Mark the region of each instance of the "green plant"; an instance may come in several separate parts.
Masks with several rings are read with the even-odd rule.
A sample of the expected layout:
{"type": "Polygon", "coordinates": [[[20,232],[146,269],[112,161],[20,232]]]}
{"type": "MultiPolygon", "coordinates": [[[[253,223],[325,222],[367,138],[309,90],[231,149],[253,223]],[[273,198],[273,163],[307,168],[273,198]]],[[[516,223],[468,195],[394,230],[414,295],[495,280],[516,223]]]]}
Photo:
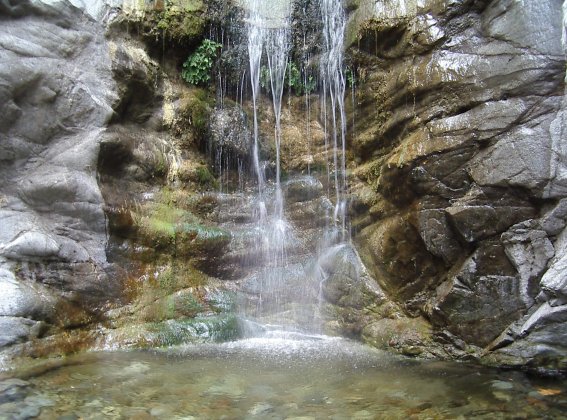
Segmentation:
{"type": "Polygon", "coordinates": [[[214,41],[207,39],[205,39],[193,54],[191,54],[183,64],[182,77],[187,83],[195,85],[204,84],[210,80],[210,73],[216,57],[218,49],[222,47],[222,45],[214,41]]]}
{"type": "Polygon", "coordinates": [[[304,84],[304,93],[306,94],[310,94],[315,91],[317,84],[317,83],[315,79],[312,75],[308,75],[307,79],[304,84]]]}
{"type": "MultiPolygon", "coordinates": [[[[310,74],[305,80],[298,66],[293,62],[288,62],[286,69],[285,82],[288,88],[298,96],[305,94],[309,94],[315,91],[317,83],[314,77],[310,74]]],[[[269,93],[271,89],[270,72],[268,66],[262,66],[260,69],[260,74],[259,79],[261,88],[264,89],[269,93]]]]}
{"type": "Polygon", "coordinates": [[[346,68],[345,73],[348,87],[352,88],[355,86],[356,80],[356,71],[350,66],[346,68]]]}
{"type": "Polygon", "coordinates": [[[287,66],[286,73],[286,81],[289,88],[295,90],[296,94],[301,95],[302,86],[302,82],[301,73],[297,65],[293,62],[289,62],[287,66]]]}
{"type": "Polygon", "coordinates": [[[263,65],[265,66],[261,66],[259,80],[261,88],[266,89],[269,93],[271,89],[270,72],[267,66],[263,65]]]}
{"type": "Polygon", "coordinates": [[[217,187],[217,182],[216,180],[209,170],[207,166],[199,166],[196,170],[196,174],[197,180],[200,186],[204,188],[209,187],[213,187],[213,188],[217,187]]]}
{"type": "Polygon", "coordinates": [[[157,279],[159,288],[167,292],[173,292],[175,289],[177,281],[174,271],[171,267],[167,267],[166,269],[159,274],[157,279]]]}

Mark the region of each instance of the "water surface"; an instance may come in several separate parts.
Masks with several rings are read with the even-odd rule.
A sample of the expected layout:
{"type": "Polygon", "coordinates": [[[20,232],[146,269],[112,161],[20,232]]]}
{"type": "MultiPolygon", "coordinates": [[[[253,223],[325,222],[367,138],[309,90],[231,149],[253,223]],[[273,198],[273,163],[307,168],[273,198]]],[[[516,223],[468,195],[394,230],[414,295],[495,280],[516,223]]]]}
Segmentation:
{"type": "Polygon", "coordinates": [[[273,333],[269,336],[221,344],[192,345],[157,351],[98,352],[73,356],[61,367],[30,379],[27,397],[18,402],[23,408],[36,404],[41,418],[128,419],[162,418],[166,419],[223,419],[258,418],[276,419],[297,418],[363,419],[546,418],[562,418],[567,412],[567,398],[565,382],[526,376],[521,372],[493,370],[470,365],[432,361],[427,362],[398,357],[343,339],[320,336],[284,335],[273,333]]]}

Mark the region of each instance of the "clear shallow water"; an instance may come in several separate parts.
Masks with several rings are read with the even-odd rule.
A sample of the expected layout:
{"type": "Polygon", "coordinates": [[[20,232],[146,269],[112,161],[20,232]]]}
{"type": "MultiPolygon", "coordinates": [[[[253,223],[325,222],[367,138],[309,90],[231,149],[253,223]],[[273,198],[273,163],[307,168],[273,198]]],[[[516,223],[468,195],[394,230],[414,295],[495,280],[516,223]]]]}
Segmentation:
{"type": "Polygon", "coordinates": [[[104,352],[79,355],[68,359],[68,364],[28,380],[27,396],[9,406],[0,404],[0,417],[11,418],[5,408],[15,409],[14,404],[30,407],[35,402],[41,418],[128,419],[162,418],[166,419],[315,418],[347,419],[540,418],[564,418],[567,411],[567,393],[565,382],[528,377],[519,372],[490,370],[468,365],[437,362],[420,362],[400,358],[342,339],[315,336],[284,338],[273,333],[270,337],[243,340],[231,343],[191,346],[155,351],[104,352]]]}

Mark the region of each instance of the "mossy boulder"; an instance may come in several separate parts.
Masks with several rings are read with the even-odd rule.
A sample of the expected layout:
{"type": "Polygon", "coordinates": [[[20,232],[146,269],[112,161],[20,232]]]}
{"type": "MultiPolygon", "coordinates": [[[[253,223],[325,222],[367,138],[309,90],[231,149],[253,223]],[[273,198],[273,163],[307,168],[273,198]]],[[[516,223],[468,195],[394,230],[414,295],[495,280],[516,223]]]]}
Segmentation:
{"type": "Polygon", "coordinates": [[[137,1],[126,4],[123,8],[123,14],[121,22],[138,26],[140,36],[153,43],[160,40],[167,39],[179,45],[195,44],[201,38],[206,26],[207,17],[206,12],[207,8],[202,0],[159,0],[154,2],[137,1]]]}
{"type": "Polygon", "coordinates": [[[161,322],[154,322],[129,325],[113,330],[106,331],[103,341],[105,346],[117,346],[123,348],[148,348],[169,346],[190,343],[223,342],[237,339],[240,335],[237,319],[234,315],[224,314],[194,318],[170,319],[161,322]]]}

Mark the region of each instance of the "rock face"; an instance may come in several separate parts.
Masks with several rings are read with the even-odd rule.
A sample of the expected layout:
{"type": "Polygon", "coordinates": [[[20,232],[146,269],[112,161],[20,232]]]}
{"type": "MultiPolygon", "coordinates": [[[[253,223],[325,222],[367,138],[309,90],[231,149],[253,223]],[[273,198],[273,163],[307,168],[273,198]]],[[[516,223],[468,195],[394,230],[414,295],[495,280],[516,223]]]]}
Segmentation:
{"type": "MultiPolygon", "coordinates": [[[[172,1],[168,10],[157,4],[140,5],[136,2],[107,0],[93,1],[25,1],[0,2],[0,105],[2,116],[0,127],[0,349],[34,355],[77,350],[83,340],[90,346],[96,339],[76,327],[90,327],[110,317],[106,309],[125,303],[130,292],[124,282],[132,261],[118,260],[109,239],[131,227],[133,220],[127,206],[144,195],[146,202],[169,179],[194,178],[193,169],[181,167],[179,152],[171,134],[184,131],[176,141],[192,143],[192,130],[184,130],[199,100],[185,91],[176,95],[170,81],[146,51],[146,45],[119,29],[128,22],[135,26],[152,19],[170,19],[161,23],[163,31],[175,27],[184,16],[199,20],[199,28],[203,28],[203,3],[199,1],[172,1]],[[55,337],[70,328],[76,329],[76,333],[59,343],[55,337]],[[38,337],[46,337],[44,347],[24,344],[38,337]]],[[[175,33],[177,44],[190,45],[199,35],[195,26],[190,33],[175,33]]],[[[193,223],[184,233],[200,244],[201,227],[193,223]]],[[[148,36],[141,27],[140,35],[148,36]]]]}
{"type": "Polygon", "coordinates": [[[96,165],[100,140],[105,126],[112,117],[116,96],[110,58],[101,26],[85,16],[83,12],[66,3],[58,4],[56,8],[40,2],[23,1],[10,7],[11,2],[2,2],[0,41],[0,98],[2,118],[0,125],[0,272],[0,321],[2,325],[2,346],[42,335],[46,328],[39,328],[40,322],[47,321],[51,326],[80,325],[93,316],[92,309],[117,293],[116,285],[107,277],[106,246],[106,222],[103,210],[103,199],[96,181],[96,165]]]}
{"type": "Polygon", "coordinates": [[[355,220],[363,256],[384,288],[412,313],[426,317],[437,331],[446,331],[472,345],[495,351],[489,357],[515,365],[545,358],[551,367],[565,367],[567,352],[567,326],[564,322],[565,305],[564,210],[567,136],[565,130],[565,47],[563,43],[562,1],[473,1],[457,2],[404,0],[393,2],[358,1],[349,22],[350,52],[359,77],[356,95],[358,107],[352,111],[357,121],[352,146],[358,163],[352,182],[362,210],[355,220]]]}

